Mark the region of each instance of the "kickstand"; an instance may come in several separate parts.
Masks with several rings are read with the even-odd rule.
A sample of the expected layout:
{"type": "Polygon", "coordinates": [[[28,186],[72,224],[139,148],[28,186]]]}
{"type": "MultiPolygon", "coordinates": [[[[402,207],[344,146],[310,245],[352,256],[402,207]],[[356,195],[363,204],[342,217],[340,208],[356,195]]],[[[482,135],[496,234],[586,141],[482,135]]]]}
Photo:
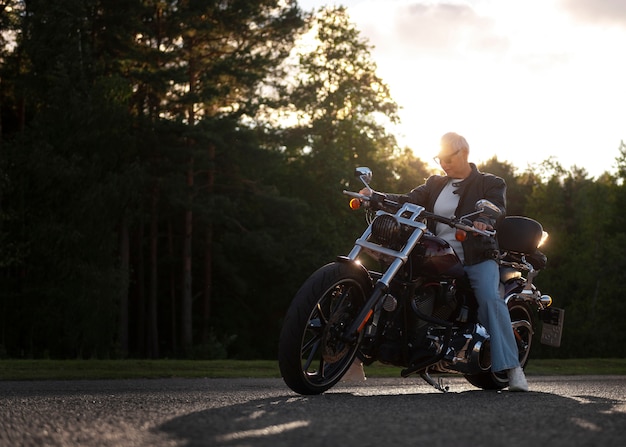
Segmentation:
{"type": "Polygon", "coordinates": [[[420,374],[421,378],[423,379],[429,384],[436,389],[444,393],[448,392],[449,390],[449,386],[445,386],[444,387],[442,378],[439,378],[437,382],[430,376],[428,372],[428,367],[425,371],[420,374]]]}

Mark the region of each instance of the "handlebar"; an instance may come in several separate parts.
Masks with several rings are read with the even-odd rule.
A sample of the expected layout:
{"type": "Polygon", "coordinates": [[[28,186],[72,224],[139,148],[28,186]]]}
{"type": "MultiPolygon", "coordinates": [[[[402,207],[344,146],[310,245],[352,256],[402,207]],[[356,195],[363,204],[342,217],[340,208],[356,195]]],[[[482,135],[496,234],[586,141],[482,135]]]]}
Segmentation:
{"type": "MultiPolygon", "coordinates": [[[[371,196],[361,194],[350,191],[344,190],[343,193],[360,201],[369,207],[393,213],[397,212],[402,206],[399,202],[393,201],[387,198],[386,194],[373,191],[371,196]]],[[[496,230],[481,230],[468,223],[464,222],[465,218],[450,218],[438,215],[424,210],[419,216],[434,220],[448,225],[453,228],[489,237],[495,237],[496,230]]]]}
{"type": "Polygon", "coordinates": [[[455,218],[448,218],[425,211],[422,212],[422,216],[441,222],[450,226],[467,232],[471,232],[485,236],[490,237],[494,237],[497,232],[494,230],[482,230],[475,227],[469,223],[465,223],[463,218],[459,219],[455,218]]]}
{"type": "Polygon", "coordinates": [[[364,201],[369,201],[370,197],[362,194],[346,190],[344,190],[343,193],[344,194],[354,198],[360,199],[364,201]]]}

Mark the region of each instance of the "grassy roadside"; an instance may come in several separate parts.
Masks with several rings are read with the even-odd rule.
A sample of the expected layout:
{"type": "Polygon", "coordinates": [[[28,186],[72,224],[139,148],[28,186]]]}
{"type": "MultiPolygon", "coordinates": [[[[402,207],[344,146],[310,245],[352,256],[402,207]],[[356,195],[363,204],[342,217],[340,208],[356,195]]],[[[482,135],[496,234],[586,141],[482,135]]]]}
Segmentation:
{"type": "MultiPolygon", "coordinates": [[[[170,378],[174,377],[187,378],[280,378],[277,362],[273,360],[216,360],[198,361],[182,360],[0,360],[0,380],[61,380],[86,379],[170,378]]],[[[527,368],[528,375],[626,375],[626,359],[532,359],[527,368]]],[[[367,377],[399,377],[401,368],[376,363],[366,368],[367,377]]]]}

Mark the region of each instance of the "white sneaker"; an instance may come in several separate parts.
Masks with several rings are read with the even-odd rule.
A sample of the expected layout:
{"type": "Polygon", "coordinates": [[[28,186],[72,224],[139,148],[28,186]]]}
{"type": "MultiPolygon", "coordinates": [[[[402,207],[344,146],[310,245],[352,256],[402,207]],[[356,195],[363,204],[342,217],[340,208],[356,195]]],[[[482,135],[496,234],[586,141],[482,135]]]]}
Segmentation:
{"type": "Polygon", "coordinates": [[[363,363],[357,358],[353,362],[340,381],[353,382],[362,382],[366,380],[366,378],[363,367],[363,363]]]}
{"type": "Polygon", "coordinates": [[[509,381],[509,385],[508,389],[512,392],[525,392],[529,391],[529,387],[522,368],[521,367],[518,367],[507,370],[507,373],[509,381]]]}

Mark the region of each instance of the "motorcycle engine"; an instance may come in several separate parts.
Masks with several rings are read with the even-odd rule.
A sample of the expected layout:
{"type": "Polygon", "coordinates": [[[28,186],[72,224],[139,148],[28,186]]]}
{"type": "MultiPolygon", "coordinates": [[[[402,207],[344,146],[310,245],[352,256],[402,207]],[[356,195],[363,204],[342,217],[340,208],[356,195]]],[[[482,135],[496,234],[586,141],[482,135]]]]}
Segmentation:
{"type": "MultiPolygon", "coordinates": [[[[456,292],[456,286],[453,280],[449,282],[435,283],[431,283],[417,289],[415,295],[411,301],[411,305],[413,310],[418,317],[423,315],[433,317],[442,320],[447,320],[456,309],[457,305],[456,292]]],[[[418,322],[418,327],[421,327],[429,323],[421,318],[418,322]]]]}
{"type": "Polygon", "coordinates": [[[385,312],[385,317],[381,324],[383,341],[376,349],[375,357],[382,362],[399,366],[411,361],[418,357],[429,357],[437,354],[441,347],[441,336],[432,332],[433,323],[423,319],[424,316],[446,321],[453,315],[457,307],[456,286],[453,280],[449,282],[435,282],[426,284],[418,288],[408,302],[406,308],[399,306],[392,311],[385,312]]]}

